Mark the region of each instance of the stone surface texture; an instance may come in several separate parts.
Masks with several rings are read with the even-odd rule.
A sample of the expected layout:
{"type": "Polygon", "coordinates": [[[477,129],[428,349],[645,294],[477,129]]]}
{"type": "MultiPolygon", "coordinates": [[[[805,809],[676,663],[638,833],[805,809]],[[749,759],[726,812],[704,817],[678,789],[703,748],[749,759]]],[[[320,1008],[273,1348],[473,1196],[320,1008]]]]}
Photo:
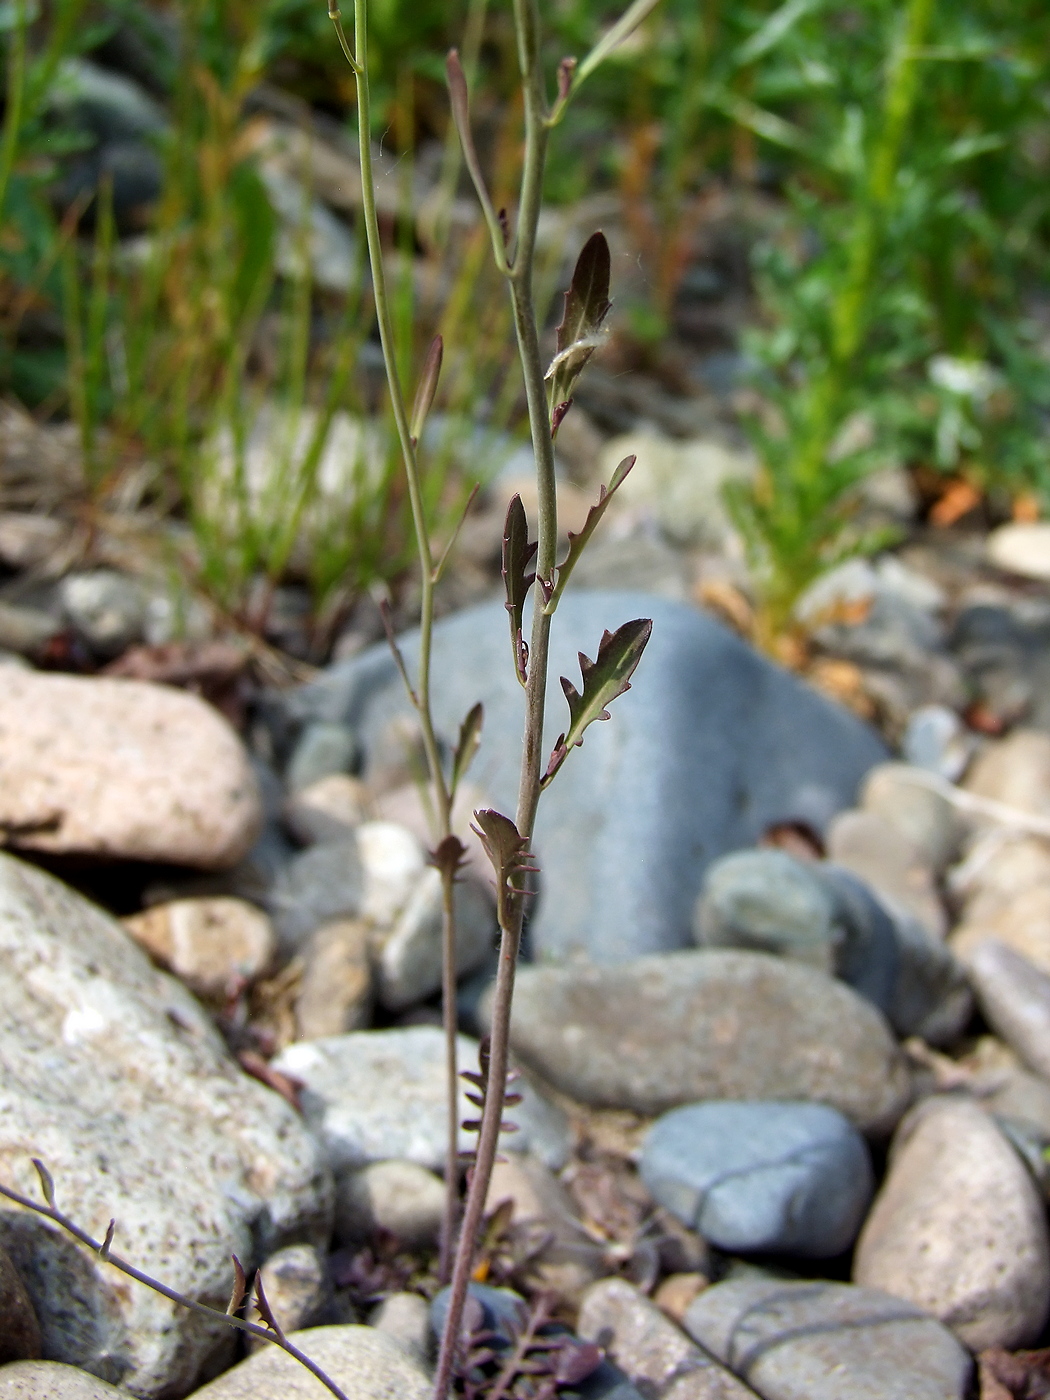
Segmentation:
{"type": "Polygon", "coordinates": [[[908,1100],[910,1074],[881,1014],[849,988],[815,970],[763,954],[711,949],[642,958],[612,967],[521,967],[517,978],[511,1043],[524,1064],[570,1097],[595,1106],[627,1108],[649,1115],[707,1098],[811,1100],[831,1104],[863,1130],[885,1132],[897,1122],[908,1100]]]}
{"type": "Polygon", "coordinates": [[[29,1360],[0,1367],[0,1400],[112,1400],[116,1397],[127,1397],[127,1391],[120,1390],[76,1367],[51,1361],[29,1360]]]}
{"type": "Polygon", "coordinates": [[[576,1325],[579,1335],[604,1347],[609,1356],[645,1394],[657,1394],[661,1400],[753,1400],[754,1392],[698,1347],[643,1294],[624,1279],[608,1278],[595,1283],[584,1296],[576,1325]]]}
{"type": "MultiPolygon", "coordinates": [[[[299,1244],[286,1246],[270,1256],[259,1271],[252,1289],[253,1304],[258,1295],[260,1280],[263,1293],[277,1323],[286,1334],[309,1327],[319,1321],[330,1300],[331,1290],[324,1257],[315,1246],[299,1244]]],[[[256,1351],[271,1345],[260,1338],[248,1338],[249,1350],[256,1351]]],[[[256,1313],[250,1310],[245,1315],[255,1321],[256,1313]]]]}
{"type": "Polygon", "coordinates": [[[952,1333],[922,1310],[885,1293],[846,1284],[749,1277],[726,1281],[703,1291],[686,1312],[684,1324],[691,1336],[756,1390],[766,1400],[965,1400],[972,1368],[971,1359],[952,1333]]]}
{"type": "Polygon", "coordinates": [[[358,919],[340,919],[323,925],[310,936],[303,952],[303,970],[295,1005],[297,1039],[310,1040],[367,1028],[370,1023],[373,999],[373,974],[370,951],[372,931],[365,921],[358,919]]]}
{"type": "Polygon", "coordinates": [[[272,923],[263,911],[246,901],[225,896],[180,899],[159,904],[121,921],[129,933],[157,962],[180,978],[194,993],[208,1000],[223,1000],[239,982],[254,980],[268,965],[277,947],[272,923]]]}
{"type": "Polygon", "coordinates": [[[828,858],[861,878],[881,900],[914,916],[934,938],[942,941],[947,931],[947,916],[936,886],[933,867],[911,844],[897,826],[880,814],[860,809],[851,809],[836,816],[829,825],[826,840],[828,858]]]}
{"type": "Polygon", "coordinates": [[[962,821],[947,799],[921,780],[928,775],[908,764],[892,762],[878,765],[868,773],[861,788],[861,808],[884,819],[898,830],[911,847],[937,873],[942,872],[956,855],[964,830],[962,821]]]}
{"type": "MultiPolygon", "coordinates": [[[[430,1025],[365,1031],[290,1044],[274,1061],[274,1067],[304,1082],[302,1100],[305,1122],[321,1141],[333,1170],[339,1171],[397,1157],[437,1171],[444,1168],[447,1136],[444,1042],[441,1030],[430,1025]]],[[[514,1108],[514,1119],[522,1130],[502,1138],[504,1150],[535,1150],[553,1165],[563,1166],[567,1152],[567,1128],[557,1110],[540,1099],[527,1083],[522,1086],[525,1100],[514,1108]]],[[[465,1036],[459,1036],[460,1068],[477,1068],[478,1043],[465,1036]]],[[[474,1114],[462,1087],[459,1120],[474,1114]]],[[[465,1150],[477,1140],[461,1131],[460,1147],[465,1150]]]]}
{"type": "MultiPolygon", "coordinates": [[[[291,1334],[289,1339],[335,1381],[350,1400],[430,1400],[432,1388],[427,1373],[409,1351],[388,1333],[374,1328],[350,1324],[309,1329],[291,1334]]],[[[274,1347],[267,1347],[193,1393],[193,1400],[321,1400],[328,1393],[298,1361],[274,1347]]]]}
{"type": "Polygon", "coordinates": [[[292,792],[284,804],[282,816],[291,834],[304,846],[320,842],[346,840],[367,817],[369,802],[368,792],[363,783],[347,774],[337,773],[318,779],[302,790],[292,792]]]}
{"type": "MultiPolygon", "coordinates": [[[[571,755],[571,778],[552,784],[541,807],[534,845],[543,874],[531,935],[538,953],[555,959],[584,955],[604,963],[689,945],[690,914],[707,864],[723,852],[752,844],[775,821],[801,817],[822,828],[836,811],[851,804],[865,771],[886,756],[880,740],[864,725],[767,661],[705,614],[640,593],[571,592],[562,602],[552,645],[546,745],[551,748],[566,720],[558,676],[579,677],[578,651],[593,657],[604,630],[638,616],[653,618],[654,634],[628,694],[617,701],[609,723],[592,727],[582,748],[571,755]]],[[[485,729],[470,777],[500,810],[513,810],[519,775],[521,692],[511,667],[507,615],[502,603],[491,603],[444,619],[434,628],[433,703],[438,730],[452,744],[465,714],[480,699],[485,706],[485,729]]],[[[368,779],[383,730],[408,705],[388,648],[378,645],[281,702],[291,721],[334,720],[351,724],[360,734],[368,779]]],[[[405,656],[415,655],[414,638],[405,638],[405,656]]]]}
{"type": "Polygon", "coordinates": [[[1045,1079],[1050,1079],[1050,977],[1008,946],[987,938],[973,946],[968,953],[970,975],[982,1010],[989,1024],[1010,1046],[1026,1066],[1045,1079]]]}
{"type": "Polygon", "coordinates": [[[1023,1163],[990,1118],[973,1101],[940,1095],[921,1103],[903,1122],[892,1147],[889,1172],[862,1231],[854,1259],[855,1282],[901,1297],[936,1316],[974,1351],[988,1346],[1017,1347],[1036,1340],[1050,1310],[1050,1261],[1045,1208],[1023,1163]]]}
{"type": "MultiPolygon", "coordinates": [[[[379,1001],[387,1010],[398,1011],[430,996],[440,988],[442,977],[442,896],[440,872],[432,868],[421,875],[389,933],[377,939],[376,969],[379,1001]]],[[[488,891],[468,875],[458,882],[455,889],[455,934],[457,975],[464,976],[482,966],[493,952],[498,936],[495,908],[488,891]]]]}
{"type": "Polygon", "coordinates": [[[641,1176],[656,1201],[712,1244],[729,1252],[782,1252],[811,1257],[830,1257],[845,1251],[854,1242],[875,1187],[867,1146],[858,1131],[838,1112],[822,1104],[709,1102],[677,1108],[659,1118],[646,1135],[639,1164],[641,1176]]]}
{"type": "Polygon", "coordinates": [[[11,843],[25,849],[158,861],[215,869],[231,867],[248,851],[262,824],[259,790],[242,744],[225,720],[206,702],[184,691],[138,681],[7,670],[0,699],[0,824],[11,833],[11,843]]]}
{"type": "Polygon", "coordinates": [[[367,1243],[377,1229],[386,1230],[409,1248],[415,1249],[432,1246],[438,1238],[445,1204],[444,1181],[435,1173],[413,1162],[394,1159],[372,1163],[362,1168],[341,1173],[336,1178],[335,1234],[339,1244],[367,1243]]]}
{"type": "MultiPolygon", "coordinates": [[[[0,1174],[24,1195],[40,1195],[32,1157],[43,1159],[54,1177],[60,1206],[98,1238],[116,1214],[115,1250],[188,1295],[224,1309],[232,1286],[231,1252],[249,1267],[287,1240],[326,1240],[331,1220],[331,1183],[318,1147],[284,1099],[240,1072],[200,1005],[176,980],[155,969],[118,923],[55,880],[9,856],[0,856],[0,1174]]],[[[204,1369],[233,1354],[230,1331],[116,1276],[106,1265],[32,1214],[6,1203],[0,1209],[0,1236],[25,1284],[41,1325],[45,1357],[79,1365],[146,1398],[185,1393],[204,1369]]]]}

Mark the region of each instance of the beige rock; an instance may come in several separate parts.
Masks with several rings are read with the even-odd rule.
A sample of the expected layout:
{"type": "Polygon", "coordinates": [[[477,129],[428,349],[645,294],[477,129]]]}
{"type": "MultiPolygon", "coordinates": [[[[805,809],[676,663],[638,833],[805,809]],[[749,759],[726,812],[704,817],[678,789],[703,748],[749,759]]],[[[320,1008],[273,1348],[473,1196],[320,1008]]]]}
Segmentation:
{"type": "Polygon", "coordinates": [[[584,1296],[578,1318],[579,1335],[604,1347],[610,1358],[646,1394],[658,1394],[662,1400],[753,1400],[756,1393],[692,1342],[654,1303],[624,1279],[606,1278],[594,1284],[584,1296]]]}
{"type": "Polygon", "coordinates": [[[968,907],[963,920],[953,933],[950,942],[951,948],[963,961],[967,960],[977,945],[984,939],[993,938],[1008,946],[1050,975],[1050,882],[1044,885],[1022,889],[1012,896],[1000,897],[989,894],[980,896],[968,907]]]}
{"type": "Polygon", "coordinates": [[[994,828],[979,836],[970,848],[965,861],[951,873],[952,889],[966,899],[965,919],[978,922],[991,915],[1007,900],[1027,889],[1050,884],[1050,841],[1037,837],[1012,833],[1001,828],[994,828]]]}
{"type": "Polygon", "coordinates": [[[364,920],[343,918],[323,925],[312,934],[303,954],[304,963],[295,1004],[297,1039],[309,1040],[367,1028],[370,1023],[373,997],[373,978],[370,954],[371,929],[364,920]]]}
{"type": "MultiPolygon", "coordinates": [[[[309,1327],[321,1319],[320,1315],[329,1301],[331,1289],[324,1260],[316,1247],[302,1244],[288,1246],[272,1254],[259,1271],[252,1289],[252,1307],[257,1300],[260,1280],[263,1293],[277,1323],[286,1334],[309,1327]]],[[[249,1337],[248,1348],[254,1352],[271,1345],[261,1338],[249,1337]]],[[[253,1320],[257,1320],[257,1312],[251,1310],[243,1315],[253,1320]]]]}
{"type": "Polygon", "coordinates": [[[531,1287],[552,1291],[571,1301],[577,1301],[584,1290],[608,1270],[602,1249],[583,1229],[566,1188],[543,1163],[526,1154],[514,1154],[494,1164],[486,1202],[486,1213],[493,1212],[504,1200],[512,1203],[512,1222],[538,1243],[547,1242],[528,1263],[527,1276],[531,1287]]]}
{"type": "Polygon", "coordinates": [[[1041,580],[1050,579],[1050,523],[1043,521],[1031,522],[1012,522],[1001,526],[991,532],[986,541],[986,552],[990,562],[1007,572],[1026,578],[1041,580]]]}
{"type": "Polygon", "coordinates": [[[674,1273],[666,1277],[659,1285],[653,1295],[653,1301],[673,1322],[680,1323],[692,1302],[711,1283],[711,1279],[704,1273],[697,1272],[674,1273]]]}
{"type": "Polygon", "coordinates": [[[986,939],[976,944],[968,955],[968,974],[986,1021],[1002,1038],[1028,1068],[1046,1079],[1050,1079],[1050,978],[1014,950],[992,939],[986,939]]]}
{"type": "Polygon", "coordinates": [[[889,1173],[859,1238],[854,1265],[854,1281],[910,1301],[941,1320],[971,1349],[1021,1346],[1037,1338],[1050,1308],[1050,1252],[1044,1206],[1021,1160],[987,1115],[973,1101],[942,1095],[922,1102],[902,1123],[892,1149],[889,1173]]]}
{"type": "MultiPolygon", "coordinates": [[[[293,1333],[289,1339],[336,1382],[350,1400],[430,1400],[431,1388],[427,1374],[406,1348],[386,1332],[354,1324],[315,1328],[293,1333]]],[[[244,1361],[192,1394],[194,1400],[323,1400],[329,1393],[300,1363],[275,1347],[270,1347],[244,1361]]]]}
{"type": "Polygon", "coordinates": [[[355,832],[363,875],[363,891],[361,914],[378,927],[389,927],[403,910],[427,867],[424,850],[412,832],[399,823],[379,820],[362,823],[355,832]]]}
{"type": "Polygon", "coordinates": [[[186,692],[138,681],[17,671],[9,670],[0,693],[0,825],[8,830],[10,844],[42,851],[113,856],[221,869],[234,865],[247,851],[260,827],[262,815],[257,784],[240,741],[222,717],[202,700],[186,692]]]}
{"type": "Polygon", "coordinates": [[[861,789],[860,804],[863,810],[878,815],[897,829],[915,852],[923,858],[935,873],[941,873],[954,857],[963,834],[963,825],[956,811],[942,794],[910,778],[914,771],[909,764],[885,763],[875,766],[867,775],[861,789]]]}
{"type": "Polygon", "coordinates": [[[283,810],[284,820],[293,836],[304,845],[328,841],[345,841],[368,816],[370,799],[367,788],[360,780],[343,773],[334,773],[319,779],[289,796],[283,810]]]}
{"type": "MultiPolygon", "coordinates": [[[[427,850],[434,846],[434,836],[418,784],[408,783],[378,793],[373,803],[377,817],[387,821],[397,822],[407,828],[427,850]]],[[[469,782],[460,783],[453,808],[452,819],[453,830],[466,847],[466,868],[479,880],[492,883],[493,878],[492,868],[476,833],[472,828],[473,811],[488,804],[482,790],[469,782]]]]}
{"type": "Polygon", "coordinates": [[[1005,738],[989,744],[976,758],[963,784],[966,789],[978,795],[1039,815],[1050,815],[1050,735],[1036,730],[1015,729],[1005,738]]]}
{"type": "Polygon", "coordinates": [[[429,1360],[432,1348],[431,1343],[430,1310],[427,1300],[418,1294],[406,1292],[398,1292],[387,1296],[373,1311],[369,1318],[369,1325],[392,1336],[419,1362],[425,1365],[429,1360]]]}
{"type": "Polygon", "coordinates": [[[386,1230],[409,1248],[427,1247],[437,1242],[446,1200],[444,1181],[433,1172],[412,1162],[395,1159],[373,1163],[361,1169],[340,1174],[336,1179],[336,1237],[342,1245],[369,1240],[377,1229],[386,1230]]]}
{"type": "Polygon", "coordinates": [[[68,539],[70,528],[66,521],[34,512],[4,511],[0,513],[0,560],[9,568],[16,570],[35,568],[46,563],[68,539]]]}
{"type": "MultiPolygon", "coordinates": [[[[39,1324],[28,1293],[9,1255],[0,1246],[0,1364],[37,1359],[41,1354],[41,1337],[39,1324]]],[[[7,1203],[0,1201],[0,1208],[7,1203]]]]}
{"type": "Polygon", "coordinates": [[[121,921],[130,934],[159,964],[176,975],[199,996],[211,1000],[222,1000],[243,980],[252,981],[265,970],[276,950],[276,937],[269,917],[255,906],[230,896],[178,899],[155,906],[121,921]]]}
{"type": "Polygon", "coordinates": [[[915,849],[898,827],[876,812],[853,809],[838,814],[829,825],[826,840],[828,858],[858,875],[884,900],[916,917],[934,938],[943,939],[947,931],[947,916],[939,895],[931,866],[915,849]]]}
{"type": "Polygon", "coordinates": [[[0,1367],[0,1400],[114,1400],[115,1396],[127,1400],[127,1391],[119,1390],[79,1368],[54,1361],[28,1360],[0,1367]]]}
{"type": "MultiPolygon", "coordinates": [[[[41,1194],[32,1159],[41,1158],[54,1177],[60,1207],[99,1239],[116,1216],[115,1250],[189,1297],[224,1308],[233,1285],[232,1253],[249,1268],[290,1239],[326,1241],[331,1227],[332,1187],[319,1147],[282,1097],[241,1072],[198,1001],[175,979],[157,970],[116,921],[46,874],[7,855],[0,856],[0,1179],[29,1197],[41,1194]]],[[[187,1393],[201,1373],[233,1355],[232,1332],[118,1275],[92,1253],[30,1213],[5,1203],[0,1213],[0,1237],[24,1283],[41,1326],[43,1354],[122,1384],[144,1400],[187,1393]]]]}

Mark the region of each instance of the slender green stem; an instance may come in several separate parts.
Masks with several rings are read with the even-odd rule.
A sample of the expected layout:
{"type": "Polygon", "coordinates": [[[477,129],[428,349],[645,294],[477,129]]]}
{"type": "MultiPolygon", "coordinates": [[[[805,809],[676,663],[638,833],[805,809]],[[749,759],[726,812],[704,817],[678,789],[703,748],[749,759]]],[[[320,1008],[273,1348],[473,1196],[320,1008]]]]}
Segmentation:
{"type": "MultiPolygon", "coordinates": [[[[329,13],[355,76],[358,104],[359,153],[362,184],[362,203],[375,306],[393,415],[406,473],[420,568],[421,608],[417,687],[409,692],[419,716],[428,768],[436,799],[439,839],[451,835],[451,792],[444,773],[431,711],[431,662],[436,572],[424,506],[416,449],[398,365],[397,348],[393,332],[376,204],[370,135],[370,99],[368,61],[368,0],[356,0],[354,12],[354,46],[352,52],[342,28],[338,5],[330,0],[329,13]]],[[[449,1101],[446,1170],[447,1207],[443,1230],[440,1269],[447,1278],[459,1202],[458,1175],[458,1070],[457,1055],[455,930],[453,872],[443,873],[442,967],[443,1009],[449,1101]]]]}
{"type": "Polygon", "coordinates": [[[25,0],[16,0],[16,22],[13,30],[7,80],[6,103],[2,140],[0,144],[0,217],[3,212],[8,187],[17,151],[22,122],[26,72],[26,41],[27,21],[25,0]]]}

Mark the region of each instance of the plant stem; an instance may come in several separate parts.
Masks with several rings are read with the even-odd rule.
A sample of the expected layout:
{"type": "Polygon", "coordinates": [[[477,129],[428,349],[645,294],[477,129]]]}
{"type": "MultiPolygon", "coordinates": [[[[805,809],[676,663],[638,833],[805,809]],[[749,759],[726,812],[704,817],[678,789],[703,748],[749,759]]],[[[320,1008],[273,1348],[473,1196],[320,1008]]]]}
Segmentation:
{"type": "MultiPolygon", "coordinates": [[[[376,203],[370,136],[370,101],[368,59],[368,0],[355,0],[353,51],[346,40],[336,0],[330,0],[329,13],[344,51],[354,71],[357,92],[359,149],[362,186],[362,206],[372,278],[374,302],[393,414],[406,474],[421,576],[421,607],[418,675],[415,691],[410,693],[419,716],[429,772],[435,795],[440,840],[451,834],[451,793],[445,778],[431,712],[430,689],[435,583],[435,567],[424,507],[415,441],[412,437],[391,318],[376,203]]],[[[454,871],[442,869],[442,971],[444,1027],[449,1100],[446,1169],[446,1210],[442,1236],[440,1271],[447,1278],[459,1202],[458,1179],[458,1087],[454,894],[454,871]]]]}
{"type": "Polygon", "coordinates": [[[282,1335],[278,1335],[269,1329],[191,1299],[146,1274],[118,1256],[109,1252],[106,1242],[97,1241],[54,1206],[41,1204],[33,1199],[0,1184],[0,1195],[54,1222],[116,1269],[178,1305],[278,1346],[309,1370],[338,1400],[348,1400],[345,1392],[330,1379],[320,1367],[282,1335]]]}
{"type": "MultiPolygon", "coordinates": [[[[539,53],[538,20],[534,0],[513,0],[525,104],[525,153],[515,250],[509,276],[517,340],[524,378],[538,483],[537,593],[534,602],[525,703],[524,739],[516,824],[523,839],[531,840],[539,798],[542,772],[542,740],[551,617],[545,613],[540,585],[552,583],[556,561],[557,517],[553,443],[532,289],[533,266],[549,129],[539,53]]],[[[491,1026],[489,1078],[475,1163],[467,1196],[434,1386],[434,1400],[447,1400],[467,1291],[501,1126],[508,1065],[511,1008],[524,911],[523,897],[511,902],[510,916],[502,927],[491,1026]]]]}

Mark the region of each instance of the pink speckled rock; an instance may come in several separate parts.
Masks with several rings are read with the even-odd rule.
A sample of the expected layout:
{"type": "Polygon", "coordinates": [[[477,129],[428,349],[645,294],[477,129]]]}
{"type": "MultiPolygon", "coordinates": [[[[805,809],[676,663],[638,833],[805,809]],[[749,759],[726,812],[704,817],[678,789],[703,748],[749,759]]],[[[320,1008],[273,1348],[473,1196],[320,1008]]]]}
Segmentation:
{"type": "Polygon", "coordinates": [[[154,860],[214,869],[230,867],[246,853],[261,824],[261,801],[246,752],[230,726],[204,701],[183,691],[132,680],[46,674],[10,669],[0,687],[0,826],[8,832],[8,844],[27,849],[154,860]]]}

